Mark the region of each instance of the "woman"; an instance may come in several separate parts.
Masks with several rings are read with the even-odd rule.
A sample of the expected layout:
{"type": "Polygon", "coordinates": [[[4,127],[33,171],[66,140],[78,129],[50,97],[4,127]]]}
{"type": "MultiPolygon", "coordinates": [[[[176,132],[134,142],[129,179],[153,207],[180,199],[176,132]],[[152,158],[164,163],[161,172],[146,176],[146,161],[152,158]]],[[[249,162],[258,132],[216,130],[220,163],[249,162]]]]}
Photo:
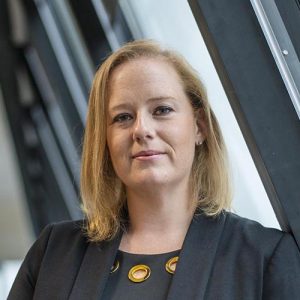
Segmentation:
{"type": "Polygon", "coordinates": [[[241,218],[226,211],[230,206],[230,191],[226,163],[225,147],[217,121],[208,103],[204,88],[193,70],[182,57],[172,51],[163,49],[153,41],[137,41],[125,45],[105,61],[95,75],[90,97],[82,160],[81,190],[86,222],[65,222],[48,226],[28,253],[18,274],[8,299],[226,299],[300,299],[300,263],[299,252],[291,236],[274,229],[267,229],[255,222],[241,218]]]}

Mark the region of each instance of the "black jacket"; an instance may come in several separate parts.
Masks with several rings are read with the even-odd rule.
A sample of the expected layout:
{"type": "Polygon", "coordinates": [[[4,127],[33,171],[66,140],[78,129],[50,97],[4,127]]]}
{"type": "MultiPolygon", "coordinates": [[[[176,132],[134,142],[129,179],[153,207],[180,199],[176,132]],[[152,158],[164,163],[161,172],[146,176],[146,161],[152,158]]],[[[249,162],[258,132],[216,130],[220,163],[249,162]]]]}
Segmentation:
{"type": "MultiPolygon", "coordinates": [[[[168,295],[168,300],[183,299],[230,300],[257,300],[262,299],[279,300],[295,300],[300,299],[300,253],[291,235],[277,230],[265,228],[256,222],[239,217],[231,213],[225,213],[216,218],[210,218],[203,215],[195,215],[187,233],[168,295]]],[[[29,251],[20,269],[7,300],[25,299],[60,300],[66,299],[77,300],[99,300],[103,291],[121,239],[121,232],[112,242],[89,243],[83,234],[81,228],[83,222],[65,222],[47,226],[29,251]]]]}

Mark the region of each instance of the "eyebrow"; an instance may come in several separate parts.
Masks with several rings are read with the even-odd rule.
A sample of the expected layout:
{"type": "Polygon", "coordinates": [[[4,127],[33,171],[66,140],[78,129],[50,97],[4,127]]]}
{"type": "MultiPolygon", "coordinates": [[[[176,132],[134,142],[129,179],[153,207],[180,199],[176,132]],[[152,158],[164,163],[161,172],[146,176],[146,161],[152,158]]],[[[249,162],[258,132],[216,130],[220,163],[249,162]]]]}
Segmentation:
{"type": "Polygon", "coordinates": [[[148,102],[153,102],[162,100],[166,100],[171,99],[175,100],[175,98],[171,96],[160,96],[158,97],[149,98],[147,101],[148,102]]]}
{"type": "MultiPolygon", "coordinates": [[[[148,98],[146,102],[153,102],[165,100],[171,100],[169,99],[175,100],[177,99],[171,96],[160,96],[158,97],[154,97],[148,98]]],[[[112,107],[112,108],[109,109],[109,111],[117,111],[117,110],[129,108],[131,106],[130,103],[127,103],[125,102],[112,107]]]]}

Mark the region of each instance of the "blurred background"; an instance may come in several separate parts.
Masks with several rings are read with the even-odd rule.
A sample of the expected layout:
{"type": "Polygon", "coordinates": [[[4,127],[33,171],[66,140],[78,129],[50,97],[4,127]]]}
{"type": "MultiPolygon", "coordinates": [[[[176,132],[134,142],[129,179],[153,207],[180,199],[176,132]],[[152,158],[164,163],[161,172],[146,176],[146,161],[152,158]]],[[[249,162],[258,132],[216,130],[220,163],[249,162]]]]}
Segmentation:
{"type": "Polygon", "coordinates": [[[44,0],[0,0],[0,242],[0,299],[5,299],[21,262],[32,243],[46,224],[68,219],[80,219],[79,175],[81,150],[90,87],[94,73],[105,57],[128,41],[144,38],[154,39],[182,53],[198,72],[206,87],[210,101],[220,123],[228,149],[234,186],[233,211],[242,216],[256,220],[266,226],[291,231],[300,242],[300,206],[299,202],[300,168],[300,129],[299,122],[300,110],[299,89],[300,83],[299,52],[300,5],[298,0],[279,1],[234,0],[230,1],[200,0],[44,0]]]}

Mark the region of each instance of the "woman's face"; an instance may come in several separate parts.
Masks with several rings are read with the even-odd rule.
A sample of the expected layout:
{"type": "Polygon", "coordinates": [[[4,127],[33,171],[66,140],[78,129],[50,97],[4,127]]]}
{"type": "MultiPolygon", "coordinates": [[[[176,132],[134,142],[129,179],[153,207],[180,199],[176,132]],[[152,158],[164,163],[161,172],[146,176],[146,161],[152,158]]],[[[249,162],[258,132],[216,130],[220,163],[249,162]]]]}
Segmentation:
{"type": "Polygon", "coordinates": [[[142,189],[147,186],[154,188],[160,185],[166,186],[175,186],[188,184],[195,151],[195,143],[203,139],[202,134],[198,127],[191,104],[184,91],[179,76],[172,65],[160,59],[148,58],[140,58],[120,65],[114,70],[111,77],[109,88],[107,135],[107,143],[115,172],[128,189],[142,189]]]}

